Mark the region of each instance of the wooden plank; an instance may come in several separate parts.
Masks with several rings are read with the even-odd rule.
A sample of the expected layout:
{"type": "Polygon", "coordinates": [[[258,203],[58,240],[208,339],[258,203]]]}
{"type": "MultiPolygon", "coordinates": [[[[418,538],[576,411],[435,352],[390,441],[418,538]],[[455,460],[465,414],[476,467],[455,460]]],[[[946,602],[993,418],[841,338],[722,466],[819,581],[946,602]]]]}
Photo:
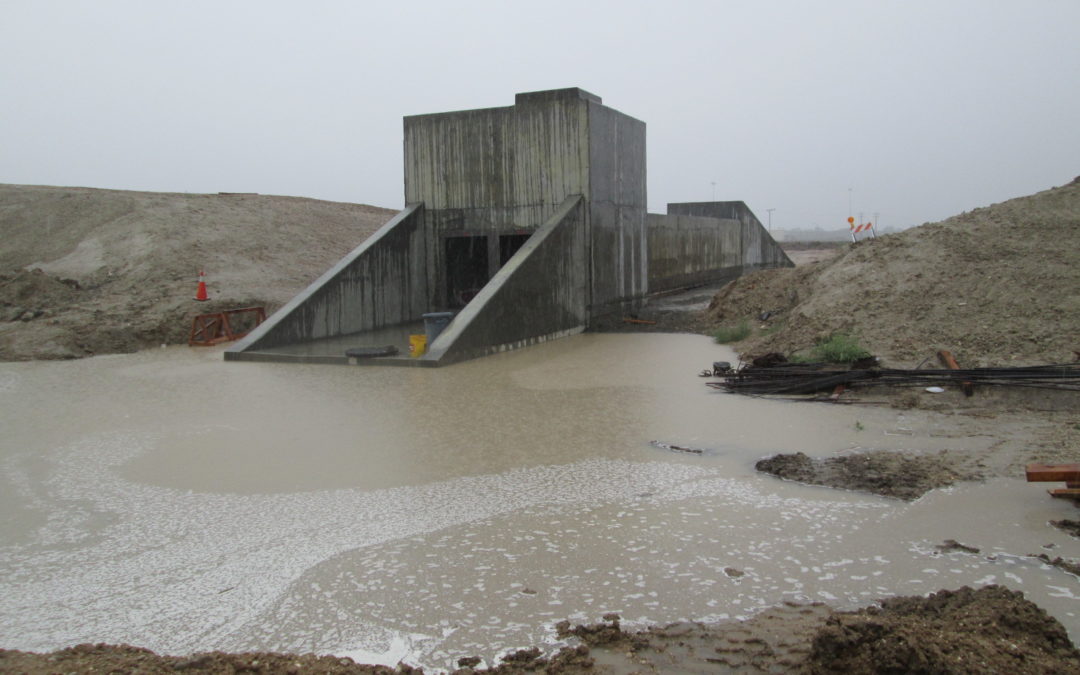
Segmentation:
{"type": "MultiPolygon", "coordinates": [[[[939,358],[950,370],[960,370],[960,367],[950,351],[946,350],[940,350],[938,353],[939,358]]],[[[963,381],[960,385],[965,396],[969,397],[973,395],[973,384],[969,381],[963,381]]]]}
{"type": "Polygon", "coordinates": [[[1080,464],[1065,464],[1055,465],[1029,464],[1026,468],[1026,478],[1028,482],[1057,482],[1061,481],[1070,482],[1080,482],[1080,464]]]}
{"type": "Polygon", "coordinates": [[[1060,489],[1052,489],[1047,492],[1053,497],[1058,498],[1065,498],[1077,500],[1080,500],[1080,489],[1058,488],[1060,489]]]}

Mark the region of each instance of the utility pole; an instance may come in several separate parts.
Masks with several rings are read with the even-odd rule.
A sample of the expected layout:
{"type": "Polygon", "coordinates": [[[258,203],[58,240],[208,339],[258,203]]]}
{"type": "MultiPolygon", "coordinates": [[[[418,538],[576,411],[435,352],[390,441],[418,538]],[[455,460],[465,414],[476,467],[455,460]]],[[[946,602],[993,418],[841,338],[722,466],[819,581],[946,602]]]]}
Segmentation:
{"type": "Polygon", "coordinates": [[[716,182],[712,180],[711,184],[712,188],[712,201],[715,201],[716,194],[715,192],[716,182]]]}
{"type": "Polygon", "coordinates": [[[770,209],[766,209],[766,210],[768,214],[768,231],[771,232],[771,220],[772,212],[777,209],[773,208],[768,208],[770,209]]]}

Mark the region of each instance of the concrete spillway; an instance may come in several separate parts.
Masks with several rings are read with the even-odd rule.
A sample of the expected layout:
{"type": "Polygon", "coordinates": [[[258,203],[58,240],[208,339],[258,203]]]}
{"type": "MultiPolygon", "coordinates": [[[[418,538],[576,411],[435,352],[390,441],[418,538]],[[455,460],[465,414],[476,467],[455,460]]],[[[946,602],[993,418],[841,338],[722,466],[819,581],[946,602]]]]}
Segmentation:
{"type": "Polygon", "coordinates": [[[419,366],[443,365],[581,332],[603,315],[635,310],[651,292],[732,278],[752,269],[792,264],[742,201],[669,205],[668,215],[646,214],[645,123],[603,105],[600,98],[579,88],[519,94],[514,106],[406,117],[404,121],[406,209],[225,354],[228,360],[288,360],[335,363],[376,363],[419,366]],[[405,347],[427,312],[455,311],[455,317],[421,357],[410,358],[405,347]],[[399,356],[371,359],[347,357],[348,348],[385,346],[399,346],[399,356]]]}

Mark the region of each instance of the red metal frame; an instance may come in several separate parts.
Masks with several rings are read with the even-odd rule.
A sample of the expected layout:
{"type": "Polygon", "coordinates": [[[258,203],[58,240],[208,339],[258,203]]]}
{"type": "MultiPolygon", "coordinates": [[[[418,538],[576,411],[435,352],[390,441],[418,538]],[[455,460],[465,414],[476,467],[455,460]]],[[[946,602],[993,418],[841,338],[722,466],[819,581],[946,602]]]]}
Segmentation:
{"type": "Polygon", "coordinates": [[[239,332],[233,332],[229,318],[241,314],[254,314],[255,326],[261,324],[266,318],[265,308],[260,306],[226,310],[220,312],[197,315],[193,319],[192,327],[189,339],[189,346],[212,346],[224,342],[233,341],[246,335],[249,331],[239,332]]]}

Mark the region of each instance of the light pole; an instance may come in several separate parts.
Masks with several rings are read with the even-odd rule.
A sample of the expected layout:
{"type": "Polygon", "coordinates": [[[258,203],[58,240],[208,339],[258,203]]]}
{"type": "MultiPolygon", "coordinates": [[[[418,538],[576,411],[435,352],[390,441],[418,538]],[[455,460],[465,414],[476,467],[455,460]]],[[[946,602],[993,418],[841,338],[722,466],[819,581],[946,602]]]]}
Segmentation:
{"type": "Polygon", "coordinates": [[[712,188],[712,201],[715,201],[715,192],[716,182],[712,180],[711,184],[712,188]]]}
{"type": "Polygon", "coordinates": [[[771,232],[771,220],[772,212],[777,209],[773,208],[768,208],[770,209],[766,209],[766,210],[768,214],[768,231],[771,232]]]}
{"type": "Polygon", "coordinates": [[[848,203],[848,212],[849,218],[852,214],[852,189],[850,186],[848,190],[849,196],[848,203]]]}

